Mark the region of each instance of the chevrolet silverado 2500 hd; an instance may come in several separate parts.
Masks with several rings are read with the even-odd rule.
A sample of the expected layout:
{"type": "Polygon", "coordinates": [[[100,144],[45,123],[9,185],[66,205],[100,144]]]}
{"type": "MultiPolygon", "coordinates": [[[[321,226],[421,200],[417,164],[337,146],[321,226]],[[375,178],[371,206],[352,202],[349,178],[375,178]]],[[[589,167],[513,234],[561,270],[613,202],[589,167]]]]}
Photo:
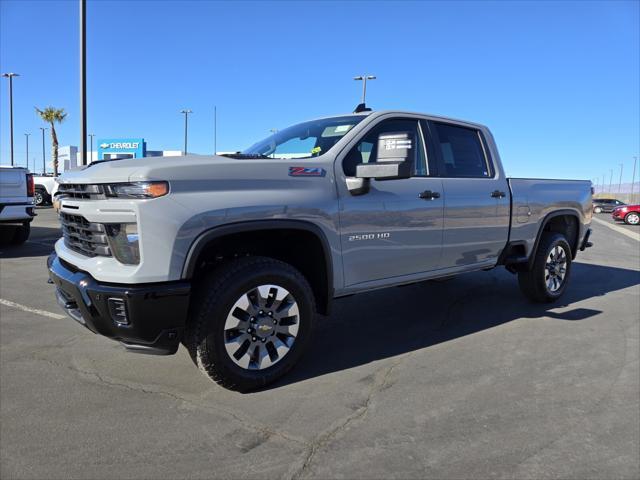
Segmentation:
{"type": "Polygon", "coordinates": [[[60,217],[63,233],[47,263],[59,303],[70,316],[94,332],[121,342],[130,351],[173,355],[182,341],[199,367],[223,386],[245,392],[276,380],[295,364],[309,342],[317,314],[328,315],[333,298],[367,291],[501,266],[516,274],[523,293],[536,302],[553,302],[567,289],[572,261],[589,243],[592,210],[590,181],[522,179],[506,178],[492,134],[483,125],[427,115],[394,111],[359,113],[312,120],[284,129],[238,154],[121,160],[93,164],[81,171],[66,173],[59,179],[60,217]]]}

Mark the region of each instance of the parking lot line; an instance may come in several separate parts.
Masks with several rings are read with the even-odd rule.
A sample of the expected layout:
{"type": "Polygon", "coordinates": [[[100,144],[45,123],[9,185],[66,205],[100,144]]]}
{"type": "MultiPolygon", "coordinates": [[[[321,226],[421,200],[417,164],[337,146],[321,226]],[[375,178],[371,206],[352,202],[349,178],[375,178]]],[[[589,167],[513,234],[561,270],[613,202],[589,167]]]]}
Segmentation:
{"type": "Polygon", "coordinates": [[[0,299],[0,304],[13,308],[43,316],[55,319],[62,319],[66,317],[63,315],[54,313],[43,310],[33,308],[23,305],[4,299],[0,299]]]}
{"type": "Polygon", "coordinates": [[[595,217],[591,219],[597,223],[598,223],[606,226],[635,240],[640,242],[640,233],[636,232],[631,232],[622,227],[615,225],[609,223],[595,217]]]}

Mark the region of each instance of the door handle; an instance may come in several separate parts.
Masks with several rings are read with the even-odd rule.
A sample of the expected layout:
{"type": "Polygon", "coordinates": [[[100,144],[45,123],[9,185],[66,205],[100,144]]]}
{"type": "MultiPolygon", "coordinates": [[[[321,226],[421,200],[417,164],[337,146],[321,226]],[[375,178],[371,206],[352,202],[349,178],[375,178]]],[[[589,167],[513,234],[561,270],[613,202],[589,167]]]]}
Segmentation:
{"type": "Polygon", "coordinates": [[[498,190],[496,190],[491,193],[491,197],[494,198],[502,198],[506,197],[506,193],[498,190]]]}
{"type": "Polygon", "coordinates": [[[435,199],[440,198],[440,193],[438,192],[433,192],[429,190],[425,190],[427,191],[424,191],[419,194],[419,198],[427,200],[431,200],[435,199]]]}

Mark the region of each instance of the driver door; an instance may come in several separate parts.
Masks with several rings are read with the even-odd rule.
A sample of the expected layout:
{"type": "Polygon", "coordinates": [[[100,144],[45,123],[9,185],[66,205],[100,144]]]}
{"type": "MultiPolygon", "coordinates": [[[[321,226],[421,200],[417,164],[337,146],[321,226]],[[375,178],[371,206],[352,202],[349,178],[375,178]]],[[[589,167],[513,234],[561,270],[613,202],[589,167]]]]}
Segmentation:
{"type": "Polygon", "coordinates": [[[396,118],[384,120],[372,127],[346,155],[342,165],[346,176],[355,176],[355,164],[375,162],[379,135],[387,133],[408,132],[415,141],[411,160],[413,164],[411,178],[387,180],[371,180],[369,191],[362,195],[352,195],[348,193],[340,198],[339,211],[344,274],[346,286],[428,272],[439,268],[442,249],[444,199],[442,193],[442,180],[435,175],[436,162],[429,159],[425,147],[425,139],[418,119],[396,118]]]}

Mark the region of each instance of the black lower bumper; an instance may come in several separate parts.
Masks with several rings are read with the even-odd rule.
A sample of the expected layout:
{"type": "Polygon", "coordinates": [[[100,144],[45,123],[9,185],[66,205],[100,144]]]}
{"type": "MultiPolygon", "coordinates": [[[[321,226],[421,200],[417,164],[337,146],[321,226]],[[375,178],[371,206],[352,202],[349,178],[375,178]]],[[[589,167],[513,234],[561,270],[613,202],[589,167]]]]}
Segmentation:
{"type": "Polygon", "coordinates": [[[182,338],[187,316],[191,285],[187,282],[172,282],[138,285],[107,284],[98,282],[85,272],[75,269],[52,253],[47,262],[50,279],[55,284],[57,301],[69,316],[93,332],[121,342],[128,350],[143,353],[166,355],[175,353],[182,338]],[[125,306],[126,320],[124,324],[121,317],[114,316],[113,307],[114,302],[125,306]]]}

